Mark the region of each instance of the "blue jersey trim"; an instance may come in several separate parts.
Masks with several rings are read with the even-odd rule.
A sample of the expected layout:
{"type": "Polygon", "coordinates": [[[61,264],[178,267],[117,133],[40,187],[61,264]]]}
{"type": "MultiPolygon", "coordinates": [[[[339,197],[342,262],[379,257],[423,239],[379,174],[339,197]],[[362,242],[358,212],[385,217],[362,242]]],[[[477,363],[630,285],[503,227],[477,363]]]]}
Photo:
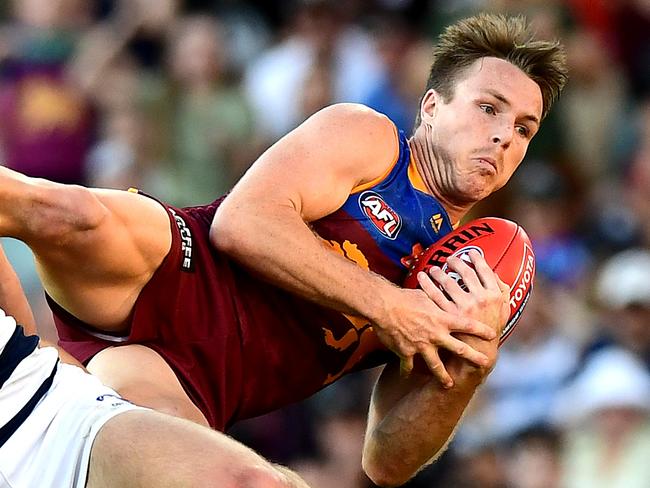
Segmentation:
{"type": "Polygon", "coordinates": [[[23,327],[17,325],[12,335],[5,346],[3,351],[0,355],[0,389],[11,375],[20,362],[32,353],[38,345],[39,340],[37,336],[25,336],[23,327]]]}
{"type": "Polygon", "coordinates": [[[49,390],[52,384],[58,368],[58,360],[57,360],[49,376],[41,385],[31,398],[15,416],[0,429],[0,448],[9,440],[12,435],[16,432],[29,416],[39,402],[46,394],[49,390]]]}
{"type": "Polygon", "coordinates": [[[358,193],[351,194],[340,209],[359,223],[385,256],[398,266],[403,258],[411,253],[413,246],[416,242],[425,248],[453,230],[448,214],[440,202],[435,197],[416,188],[409,179],[409,167],[411,163],[411,154],[407,138],[401,130],[398,135],[399,143],[399,153],[397,161],[384,179],[358,193]]]}

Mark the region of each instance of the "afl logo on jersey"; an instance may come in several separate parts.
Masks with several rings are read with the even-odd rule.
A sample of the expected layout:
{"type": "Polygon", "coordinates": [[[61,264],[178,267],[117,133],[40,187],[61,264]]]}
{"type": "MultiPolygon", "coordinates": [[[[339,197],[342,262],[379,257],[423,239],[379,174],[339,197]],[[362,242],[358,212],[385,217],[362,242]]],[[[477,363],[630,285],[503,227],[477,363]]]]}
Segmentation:
{"type": "Polygon", "coordinates": [[[359,205],[361,210],[370,220],[379,231],[388,239],[393,240],[396,238],[401,228],[402,222],[400,216],[384,201],[380,195],[372,191],[365,191],[359,195],[359,205]]]}

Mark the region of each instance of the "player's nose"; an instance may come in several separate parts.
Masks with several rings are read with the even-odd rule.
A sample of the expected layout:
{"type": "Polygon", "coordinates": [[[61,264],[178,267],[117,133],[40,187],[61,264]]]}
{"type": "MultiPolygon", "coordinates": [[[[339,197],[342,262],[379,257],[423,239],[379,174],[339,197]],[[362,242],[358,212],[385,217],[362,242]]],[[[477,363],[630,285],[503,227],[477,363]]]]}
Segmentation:
{"type": "Polygon", "coordinates": [[[512,141],[514,134],[515,129],[514,124],[505,121],[495,125],[492,131],[490,138],[491,143],[495,145],[503,146],[505,150],[508,147],[512,141]]]}

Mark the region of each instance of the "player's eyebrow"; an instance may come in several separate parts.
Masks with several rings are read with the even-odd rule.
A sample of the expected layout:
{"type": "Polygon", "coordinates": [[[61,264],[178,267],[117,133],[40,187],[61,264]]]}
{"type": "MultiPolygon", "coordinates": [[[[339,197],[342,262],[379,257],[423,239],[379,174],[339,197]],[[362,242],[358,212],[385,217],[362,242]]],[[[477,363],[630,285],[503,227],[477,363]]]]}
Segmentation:
{"type": "MultiPolygon", "coordinates": [[[[491,89],[485,89],[484,91],[498,100],[510,108],[512,105],[508,99],[503,95],[501,93],[491,89]]],[[[524,119],[529,121],[539,126],[540,122],[538,117],[532,114],[528,114],[523,116],[524,119]]]]}

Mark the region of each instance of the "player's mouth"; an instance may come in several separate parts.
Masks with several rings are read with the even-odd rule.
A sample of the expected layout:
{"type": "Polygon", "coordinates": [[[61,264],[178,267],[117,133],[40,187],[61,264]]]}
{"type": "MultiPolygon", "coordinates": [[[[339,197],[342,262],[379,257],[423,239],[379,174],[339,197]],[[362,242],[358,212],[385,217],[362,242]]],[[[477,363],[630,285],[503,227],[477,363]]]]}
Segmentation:
{"type": "Polygon", "coordinates": [[[479,162],[481,166],[486,168],[490,172],[496,175],[498,171],[497,165],[495,159],[485,156],[481,156],[474,158],[474,160],[479,162]]]}

